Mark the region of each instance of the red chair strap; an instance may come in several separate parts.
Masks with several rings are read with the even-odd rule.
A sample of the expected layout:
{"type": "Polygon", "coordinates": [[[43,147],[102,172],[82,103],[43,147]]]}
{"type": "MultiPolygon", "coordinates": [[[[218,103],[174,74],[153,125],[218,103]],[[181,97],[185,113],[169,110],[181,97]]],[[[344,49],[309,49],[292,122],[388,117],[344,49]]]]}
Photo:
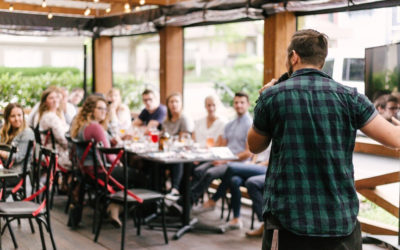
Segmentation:
{"type": "Polygon", "coordinates": [[[85,165],[84,164],[84,162],[89,152],[92,147],[93,143],[91,142],[90,141],[86,148],[84,152],[80,161],[81,166],[85,165]]]}
{"type": "Polygon", "coordinates": [[[47,145],[48,141],[50,137],[51,132],[50,131],[49,129],[46,134],[44,145],[47,145]]]}
{"type": "Polygon", "coordinates": [[[47,187],[45,186],[43,186],[43,187],[33,194],[23,200],[24,201],[30,201],[32,200],[45,191],[47,187]]]}
{"type": "Polygon", "coordinates": [[[11,192],[14,194],[19,190],[24,182],[24,180],[22,177],[19,182],[15,185],[11,192]]]}
{"type": "Polygon", "coordinates": [[[40,205],[32,214],[35,218],[41,211],[45,206],[46,204],[46,199],[44,199],[42,203],[40,205]]]}
{"type": "MultiPolygon", "coordinates": [[[[111,176],[110,175],[110,180],[121,190],[123,191],[125,188],[125,187],[111,176]]],[[[127,189],[127,194],[136,200],[140,203],[143,203],[143,200],[132,192],[128,190],[127,189]]]]}
{"type": "Polygon", "coordinates": [[[3,187],[0,192],[0,200],[2,200],[3,196],[3,187]]]}
{"type": "Polygon", "coordinates": [[[107,173],[107,176],[110,176],[111,173],[114,169],[117,163],[118,163],[124,152],[125,151],[121,149],[118,154],[114,161],[113,162],[110,168],[107,173]]]}

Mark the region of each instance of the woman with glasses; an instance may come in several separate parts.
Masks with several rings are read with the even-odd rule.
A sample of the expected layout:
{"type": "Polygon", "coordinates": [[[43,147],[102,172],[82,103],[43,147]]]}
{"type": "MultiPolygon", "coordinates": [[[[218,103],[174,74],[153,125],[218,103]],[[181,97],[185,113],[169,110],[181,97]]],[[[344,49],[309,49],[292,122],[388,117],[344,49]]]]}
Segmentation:
{"type": "MultiPolygon", "coordinates": [[[[84,102],[80,111],[79,111],[72,124],[70,132],[71,137],[81,141],[93,140],[105,147],[112,147],[111,143],[112,139],[107,132],[109,123],[108,112],[108,107],[106,99],[98,95],[90,95],[84,102]]],[[[122,206],[112,203],[108,206],[107,210],[110,214],[114,226],[120,227],[121,223],[119,219],[119,212],[122,206]]],[[[116,180],[122,183],[124,177],[122,168],[117,166],[111,174],[116,180]]],[[[88,153],[83,166],[89,170],[87,171],[93,171],[94,159],[92,159],[92,154],[88,153]]],[[[76,195],[73,199],[73,203],[76,208],[74,213],[81,213],[81,204],[78,204],[78,198],[76,195]]],[[[107,161],[111,163],[115,160],[115,156],[111,155],[107,155],[107,161]]],[[[82,157],[84,149],[77,149],[77,152],[79,159],[82,157]]],[[[75,226],[79,221],[73,221],[71,226],[75,226]]],[[[79,193],[79,185],[73,193],[79,193]]],[[[73,215],[79,218],[81,216],[73,215]]],[[[76,218],[69,218],[73,220],[76,218]]]]}

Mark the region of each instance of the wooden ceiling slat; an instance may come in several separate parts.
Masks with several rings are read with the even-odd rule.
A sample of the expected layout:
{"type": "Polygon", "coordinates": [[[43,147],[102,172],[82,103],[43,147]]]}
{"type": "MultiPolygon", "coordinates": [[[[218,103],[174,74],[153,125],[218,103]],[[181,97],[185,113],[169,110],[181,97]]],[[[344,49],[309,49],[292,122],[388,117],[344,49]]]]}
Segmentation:
{"type": "MultiPolygon", "coordinates": [[[[47,13],[51,11],[54,14],[66,14],[83,15],[85,9],[72,8],[62,7],[54,7],[48,6],[44,8],[38,5],[27,4],[23,3],[12,3],[15,12],[21,11],[28,12],[32,12],[47,13]]],[[[132,5],[139,6],[139,0],[100,0],[100,2],[105,3],[111,3],[111,12],[107,14],[105,10],[99,10],[91,9],[91,14],[88,16],[97,16],[97,17],[110,15],[121,14],[125,13],[124,4],[128,2],[132,5]]],[[[146,0],[146,5],[156,5],[165,6],[174,4],[178,2],[186,1],[188,0],[146,0]]],[[[0,1],[0,9],[8,10],[10,5],[8,2],[0,1]]],[[[81,0],[84,1],[89,1],[87,0],[81,0]]]]}

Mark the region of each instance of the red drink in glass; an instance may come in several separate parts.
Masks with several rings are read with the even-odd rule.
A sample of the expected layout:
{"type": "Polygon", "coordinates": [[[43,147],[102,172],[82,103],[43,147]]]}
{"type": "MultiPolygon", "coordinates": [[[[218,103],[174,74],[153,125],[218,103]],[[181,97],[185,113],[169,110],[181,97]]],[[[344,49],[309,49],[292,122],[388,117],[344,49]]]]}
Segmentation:
{"type": "Polygon", "coordinates": [[[151,140],[153,143],[157,143],[159,139],[159,135],[157,134],[151,134],[151,140]]]}

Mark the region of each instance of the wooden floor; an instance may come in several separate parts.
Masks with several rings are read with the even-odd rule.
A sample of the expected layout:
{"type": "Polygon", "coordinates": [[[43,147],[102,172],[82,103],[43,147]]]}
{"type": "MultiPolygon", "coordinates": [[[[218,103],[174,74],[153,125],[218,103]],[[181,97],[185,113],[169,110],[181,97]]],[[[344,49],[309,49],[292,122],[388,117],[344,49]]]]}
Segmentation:
{"type": "MultiPolygon", "coordinates": [[[[245,237],[245,231],[248,230],[250,223],[250,208],[244,208],[242,212],[243,216],[244,228],[240,230],[230,231],[223,234],[195,231],[187,234],[178,240],[172,240],[175,231],[169,231],[169,244],[165,246],[161,230],[150,230],[144,226],[141,236],[136,236],[136,232],[133,228],[131,220],[129,221],[128,230],[126,237],[126,249],[186,249],[201,250],[228,249],[232,250],[253,249],[261,249],[261,239],[250,239],[245,237]]],[[[83,227],[77,230],[70,230],[66,225],[67,217],[62,210],[65,201],[65,197],[57,197],[54,208],[52,211],[52,225],[56,243],[58,249],[109,249],[116,250],[120,248],[120,230],[113,228],[111,224],[107,222],[105,223],[98,243],[93,243],[93,235],[91,232],[91,220],[92,210],[89,208],[84,210],[83,227]]],[[[27,221],[22,221],[20,228],[15,221],[13,225],[13,229],[19,245],[19,249],[42,249],[40,238],[36,224],[35,223],[36,234],[31,234],[27,221]]],[[[220,209],[199,216],[199,220],[211,225],[217,225],[225,222],[219,219],[220,209]]],[[[3,249],[14,249],[9,233],[7,230],[2,238],[2,243],[3,249]]],[[[374,245],[364,245],[363,250],[371,250],[386,249],[374,245]]],[[[46,232],[45,237],[48,249],[51,249],[51,242],[46,232]]]]}
{"type": "MultiPolygon", "coordinates": [[[[223,234],[211,233],[199,231],[190,232],[178,240],[172,240],[175,231],[169,231],[168,234],[170,241],[168,245],[164,244],[162,233],[160,230],[150,230],[144,226],[141,236],[137,236],[131,220],[128,222],[126,240],[126,249],[185,249],[202,250],[227,249],[231,250],[240,249],[261,249],[261,238],[251,239],[245,237],[245,232],[249,229],[251,209],[245,206],[242,210],[242,216],[244,224],[244,228],[240,230],[230,231],[223,234]]],[[[116,250],[120,248],[120,230],[113,228],[111,224],[107,222],[105,223],[98,243],[93,243],[93,234],[91,233],[92,215],[92,210],[87,207],[84,211],[83,221],[84,225],[78,230],[71,230],[66,226],[67,222],[67,215],[63,213],[63,207],[66,200],[66,196],[58,196],[55,201],[55,205],[52,211],[52,225],[56,243],[58,249],[109,249],[116,250]]],[[[22,221],[20,228],[15,222],[12,226],[19,244],[19,249],[42,249],[40,238],[36,224],[36,234],[31,234],[27,221],[22,221]]],[[[368,156],[357,154],[354,160],[356,171],[356,177],[377,173],[377,167],[371,167],[371,160],[368,156]],[[359,170],[364,166],[366,170],[359,170]]],[[[199,220],[207,224],[218,225],[225,223],[219,218],[220,212],[219,208],[217,210],[200,215],[199,220]]],[[[7,230],[2,238],[2,243],[3,249],[15,249],[7,230]]],[[[400,164],[392,161],[379,168],[381,170],[398,169],[400,164]]],[[[369,245],[363,244],[363,250],[371,250],[386,249],[373,245],[369,245]]],[[[50,240],[46,232],[45,236],[48,249],[51,249],[50,240]]],[[[398,186],[395,190],[398,192],[398,186]]],[[[256,226],[259,225],[257,221],[256,226]]]]}

